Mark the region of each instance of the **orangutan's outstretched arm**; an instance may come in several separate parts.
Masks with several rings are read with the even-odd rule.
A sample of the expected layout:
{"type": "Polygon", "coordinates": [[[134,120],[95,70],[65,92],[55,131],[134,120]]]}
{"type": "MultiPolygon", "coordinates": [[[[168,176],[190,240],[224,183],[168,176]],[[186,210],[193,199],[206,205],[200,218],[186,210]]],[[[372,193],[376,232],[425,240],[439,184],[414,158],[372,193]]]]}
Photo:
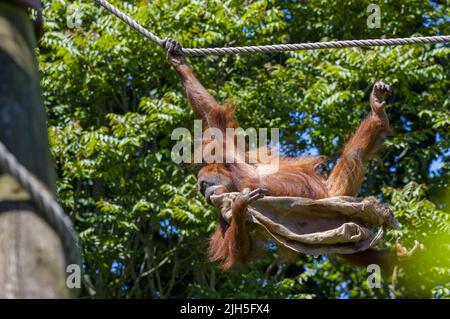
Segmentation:
{"type": "Polygon", "coordinates": [[[215,127],[225,131],[225,127],[230,127],[230,122],[233,116],[215,100],[215,99],[206,89],[195,76],[192,69],[188,64],[182,54],[180,54],[181,46],[179,43],[171,39],[168,39],[166,44],[167,52],[167,59],[179,76],[186,91],[191,106],[196,116],[205,121],[209,127],[215,127]]]}

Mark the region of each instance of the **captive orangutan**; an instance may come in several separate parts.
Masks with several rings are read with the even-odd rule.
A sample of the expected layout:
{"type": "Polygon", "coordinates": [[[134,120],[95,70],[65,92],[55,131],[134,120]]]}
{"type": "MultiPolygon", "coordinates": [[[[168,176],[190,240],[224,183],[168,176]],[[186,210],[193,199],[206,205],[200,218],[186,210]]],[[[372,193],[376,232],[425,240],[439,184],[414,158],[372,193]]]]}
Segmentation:
{"type": "MultiPolygon", "coordinates": [[[[389,121],[385,109],[385,98],[390,91],[390,86],[382,82],[376,82],[369,98],[371,112],[362,122],[346,144],[337,163],[327,178],[318,173],[318,167],[324,162],[323,157],[313,157],[309,156],[294,158],[279,157],[279,169],[275,173],[264,169],[265,162],[245,165],[234,163],[203,163],[198,175],[198,188],[209,203],[210,196],[228,192],[240,192],[232,206],[232,217],[229,224],[220,214],[217,228],[209,241],[208,257],[211,262],[219,261],[219,268],[227,270],[239,264],[245,264],[251,255],[254,247],[246,225],[246,211],[249,204],[265,195],[303,197],[313,199],[319,199],[336,196],[356,196],[364,179],[364,162],[371,158],[390,131],[389,121]]],[[[191,67],[187,63],[181,52],[180,43],[168,38],[166,45],[168,62],[172,65],[181,80],[194,113],[210,128],[216,128],[225,133],[227,128],[237,128],[238,126],[231,107],[221,106],[196,78],[191,67]]],[[[339,256],[356,265],[366,266],[370,264],[377,264],[382,267],[390,265],[394,257],[393,251],[369,249],[355,254],[339,256]]],[[[212,143],[215,141],[203,141],[203,143],[212,143]]]]}

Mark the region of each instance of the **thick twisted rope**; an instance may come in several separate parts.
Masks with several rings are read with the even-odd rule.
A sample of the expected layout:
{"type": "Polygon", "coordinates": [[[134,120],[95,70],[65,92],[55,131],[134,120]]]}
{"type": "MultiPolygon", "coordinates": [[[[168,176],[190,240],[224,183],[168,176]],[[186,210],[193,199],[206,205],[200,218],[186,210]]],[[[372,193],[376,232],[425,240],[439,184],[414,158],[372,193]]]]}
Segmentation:
{"type": "Polygon", "coordinates": [[[28,171],[6,147],[1,141],[0,144],[0,166],[4,171],[14,177],[19,183],[30,195],[37,210],[40,215],[54,230],[61,240],[66,256],[66,262],[69,264],[81,264],[81,257],[76,235],[73,228],[72,223],[52,194],[43,183],[36,178],[33,174],[28,171]]]}
{"type": "MultiPolygon", "coordinates": [[[[450,42],[450,35],[443,35],[441,36],[413,37],[405,38],[377,39],[335,41],[310,43],[288,44],[267,45],[259,46],[227,47],[217,48],[202,48],[198,49],[186,48],[182,48],[182,53],[187,56],[196,56],[219,55],[229,54],[252,53],[265,53],[287,51],[320,49],[333,48],[359,47],[378,46],[391,46],[417,44],[440,43],[450,42]]],[[[134,29],[142,34],[161,47],[165,48],[165,40],[161,39],[143,27],[123,12],[115,7],[105,0],[94,0],[115,15],[134,29]]]]}
{"type": "Polygon", "coordinates": [[[107,1],[103,0],[95,0],[96,2],[108,10],[113,14],[126,23],[131,27],[142,34],[156,44],[162,47],[165,47],[165,42],[149,31],[143,27],[130,17],[107,1]]]}
{"type": "Polygon", "coordinates": [[[190,56],[225,55],[223,54],[257,53],[264,53],[288,51],[322,49],[337,48],[356,47],[379,46],[390,46],[414,44],[439,43],[450,42],[450,36],[431,36],[427,37],[399,38],[387,39],[353,40],[307,43],[293,44],[286,44],[255,46],[234,47],[216,48],[188,49],[182,49],[183,54],[190,56]]]}

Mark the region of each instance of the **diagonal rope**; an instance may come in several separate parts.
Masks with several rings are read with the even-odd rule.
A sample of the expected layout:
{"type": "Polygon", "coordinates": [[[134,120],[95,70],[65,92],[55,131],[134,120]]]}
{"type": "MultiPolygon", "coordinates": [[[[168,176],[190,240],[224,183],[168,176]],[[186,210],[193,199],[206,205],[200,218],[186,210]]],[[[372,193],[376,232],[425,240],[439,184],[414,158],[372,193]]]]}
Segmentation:
{"type": "MultiPolygon", "coordinates": [[[[443,35],[439,36],[414,37],[402,38],[378,39],[336,41],[308,43],[290,44],[265,45],[261,46],[226,47],[218,48],[201,48],[197,49],[189,48],[183,48],[182,53],[187,56],[196,56],[219,55],[229,54],[252,53],[264,53],[288,51],[321,49],[332,48],[360,47],[377,46],[389,46],[417,44],[444,43],[450,42],[450,35],[443,35]]],[[[120,10],[112,5],[107,0],[94,0],[99,4],[108,10],[131,27],[142,34],[156,44],[165,48],[165,40],[161,39],[143,27],[130,17],[120,10]]]]}
{"type": "Polygon", "coordinates": [[[19,183],[30,195],[37,210],[40,215],[54,230],[61,240],[66,257],[66,263],[81,265],[81,257],[76,235],[70,220],[47,187],[23,166],[17,159],[6,147],[1,141],[0,144],[0,167],[7,173],[14,177],[19,183]]]}
{"type": "Polygon", "coordinates": [[[113,14],[126,23],[131,27],[142,34],[156,44],[162,47],[166,47],[165,46],[164,40],[161,39],[143,27],[130,17],[107,1],[103,0],[95,0],[96,2],[108,10],[113,14]]]}

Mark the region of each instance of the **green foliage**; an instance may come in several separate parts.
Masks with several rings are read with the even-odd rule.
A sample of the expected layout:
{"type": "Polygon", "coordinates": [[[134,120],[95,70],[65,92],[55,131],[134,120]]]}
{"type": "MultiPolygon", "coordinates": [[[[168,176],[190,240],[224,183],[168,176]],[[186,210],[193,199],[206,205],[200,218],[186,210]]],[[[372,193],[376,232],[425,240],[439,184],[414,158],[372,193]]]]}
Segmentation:
{"type": "Polygon", "coordinates": [[[438,209],[435,204],[426,199],[426,191],[424,186],[411,182],[402,189],[385,188],[384,192],[401,224],[400,230],[391,231],[388,237],[388,241],[398,240],[408,247],[412,247],[415,239],[424,245],[424,251],[416,254],[414,258],[403,263],[397,278],[394,282],[393,293],[400,297],[439,297],[450,296],[444,294],[445,290],[444,285],[449,285],[450,271],[450,250],[449,246],[450,240],[450,214],[438,209]]]}
{"type": "MultiPolygon", "coordinates": [[[[45,36],[40,43],[39,55],[45,103],[49,116],[50,141],[59,177],[58,197],[75,222],[86,262],[85,296],[116,297],[167,298],[180,297],[303,298],[377,298],[415,296],[449,298],[450,263],[448,202],[441,195],[448,186],[450,166],[450,47],[442,45],[427,45],[329,50],[198,58],[190,60],[199,77],[219,100],[232,99],[237,106],[237,115],[242,127],[279,127],[282,133],[283,151],[289,155],[320,152],[335,161],[344,142],[369,110],[367,99],[372,83],[380,78],[392,85],[393,95],[387,110],[395,133],[389,140],[379,160],[370,163],[361,194],[379,196],[390,203],[402,227],[386,236],[385,245],[393,245],[396,239],[409,248],[417,239],[427,247],[418,257],[400,267],[395,283],[371,290],[367,285],[365,268],[357,270],[336,260],[323,257],[300,256],[294,264],[283,263],[274,248],[252,265],[230,273],[224,273],[206,262],[205,253],[207,238],[214,228],[216,212],[199,196],[195,188],[195,167],[176,165],[171,159],[171,132],[178,127],[193,128],[193,117],[178,79],[165,60],[164,52],[92,1],[74,1],[68,8],[67,1],[47,0],[45,10],[45,36]],[[76,9],[81,13],[81,28],[68,29],[66,16],[76,9]],[[439,170],[433,164],[438,159],[442,165],[439,170]]],[[[157,1],[111,1],[158,35],[174,37],[187,47],[225,46],[426,35],[450,34],[448,1],[379,1],[382,14],[382,29],[367,29],[366,24],[368,1],[272,1],[161,0],[157,1]]]]}

